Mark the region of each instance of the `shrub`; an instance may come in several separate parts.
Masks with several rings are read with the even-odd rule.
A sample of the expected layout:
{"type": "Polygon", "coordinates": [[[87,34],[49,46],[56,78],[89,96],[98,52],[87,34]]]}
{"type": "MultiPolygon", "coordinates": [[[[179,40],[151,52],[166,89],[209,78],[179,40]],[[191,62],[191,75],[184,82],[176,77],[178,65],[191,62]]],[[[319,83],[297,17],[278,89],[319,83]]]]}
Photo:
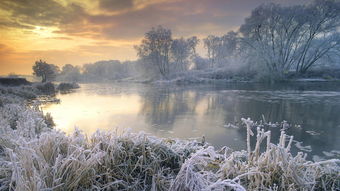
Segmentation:
{"type": "Polygon", "coordinates": [[[36,87],[42,94],[53,95],[56,93],[56,89],[53,83],[49,82],[45,83],[43,83],[36,85],[36,87]]]}
{"type": "Polygon", "coordinates": [[[76,89],[80,87],[77,83],[61,83],[59,84],[57,89],[60,91],[69,91],[73,89],[76,89]]]}
{"type": "Polygon", "coordinates": [[[50,113],[46,113],[44,116],[44,118],[46,125],[50,128],[51,128],[55,127],[55,123],[53,119],[53,118],[50,113]]]}

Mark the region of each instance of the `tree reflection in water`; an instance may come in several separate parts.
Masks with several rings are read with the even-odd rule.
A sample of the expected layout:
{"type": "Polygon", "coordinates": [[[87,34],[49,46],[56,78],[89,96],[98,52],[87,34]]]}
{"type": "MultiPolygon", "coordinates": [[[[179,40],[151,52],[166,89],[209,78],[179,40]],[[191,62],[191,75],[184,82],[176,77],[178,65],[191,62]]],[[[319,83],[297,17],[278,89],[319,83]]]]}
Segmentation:
{"type": "MultiPolygon", "coordinates": [[[[205,136],[206,140],[216,147],[227,146],[236,149],[245,149],[245,128],[236,129],[227,127],[229,123],[238,125],[242,117],[249,117],[256,121],[262,120],[263,115],[266,121],[279,122],[285,120],[292,124],[299,124],[301,128],[293,126],[287,130],[287,134],[294,135],[296,141],[302,141],[301,145],[311,145],[313,154],[322,155],[322,151],[340,150],[340,124],[340,88],[333,83],[285,84],[268,85],[240,83],[229,83],[225,84],[185,85],[178,86],[170,85],[123,84],[86,84],[72,94],[60,95],[61,104],[44,107],[44,112],[50,112],[56,121],[62,124],[61,130],[70,131],[76,125],[86,132],[91,133],[98,129],[111,129],[117,127],[125,128],[130,127],[134,131],[144,131],[162,137],[169,137],[188,138],[205,136]]],[[[280,128],[271,128],[273,140],[278,139],[280,132],[280,128]]],[[[293,148],[293,153],[299,150],[293,148]]]]}

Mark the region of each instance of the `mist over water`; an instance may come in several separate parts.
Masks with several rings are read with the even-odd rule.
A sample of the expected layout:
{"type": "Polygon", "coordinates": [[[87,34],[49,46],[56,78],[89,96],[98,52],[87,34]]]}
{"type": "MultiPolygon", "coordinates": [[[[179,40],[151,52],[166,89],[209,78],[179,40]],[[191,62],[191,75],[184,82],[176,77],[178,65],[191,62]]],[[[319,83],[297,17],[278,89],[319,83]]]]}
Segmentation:
{"type": "MultiPolygon", "coordinates": [[[[107,130],[122,131],[129,129],[134,132],[143,131],[159,137],[193,138],[205,136],[205,140],[217,148],[227,146],[235,150],[246,149],[246,131],[240,123],[240,119],[249,117],[255,121],[264,120],[274,122],[288,121],[291,127],[286,130],[288,135],[293,135],[295,142],[293,148],[293,153],[307,150],[310,160],[314,154],[323,157],[333,157],[339,158],[340,142],[340,88],[334,83],[305,83],[268,85],[252,83],[234,83],[174,86],[163,86],[139,84],[118,83],[106,84],[82,84],[81,88],[70,94],[60,94],[56,96],[61,100],[60,104],[43,105],[43,112],[51,112],[58,129],[72,134],[75,126],[90,135],[98,129],[107,130]],[[236,128],[228,124],[233,124],[241,128],[236,128]]],[[[279,139],[280,127],[271,127],[273,143],[279,139]]]]}

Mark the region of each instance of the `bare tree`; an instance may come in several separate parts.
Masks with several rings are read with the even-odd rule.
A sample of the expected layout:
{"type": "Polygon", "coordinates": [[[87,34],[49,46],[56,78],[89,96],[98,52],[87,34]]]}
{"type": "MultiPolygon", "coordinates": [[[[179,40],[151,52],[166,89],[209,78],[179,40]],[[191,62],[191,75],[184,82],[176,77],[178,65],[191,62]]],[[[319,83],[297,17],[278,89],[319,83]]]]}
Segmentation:
{"type": "Polygon", "coordinates": [[[34,66],[32,67],[33,71],[33,74],[39,77],[42,77],[42,82],[51,81],[55,79],[59,71],[59,70],[58,66],[51,64],[46,63],[45,61],[39,60],[40,61],[36,61],[34,66]]]}
{"type": "Polygon", "coordinates": [[[197,56],[196,47],[199,43],[200,40],[195,36],[192,37],[188,38],[190,39],[187,39],[189,46],[189,47],[191,50],[191,59],[193,59],[197,56]]]}
{"type": "Polygon", "coordinates": [[[144,38],[142,41],[141,45],[137,46],[135,46],[138,55],[143,61],[148,63],[153,67],[157,68],[158,72],[164,77],[168,77],[170,73],[170,65],[169,67],[170,61],[169,62],[170,54],[170,50],[172,42],[171,31],[172,30],[164,28],[161,26],[157,26],[159,27],[153,28],[148,32],[146,33],[144,38]]]}
{"type": "Polygon", "coordinates": [[[288,7],[282,7],[276,4],[269,4],[261,5],[252,12],[251,16],[247,18],[245,24],[241,25],[240,32],[242,33],[244,45],[250,49],[248,50],[254,54],[260,63],[264,63],[269,72],[281,76],[287,71],[293,68],[300,73],[304,73],[320,59],[333,49],[340,45],[339,31],[338,31],[340,20],[340,2],[336,0],[317,0],[310,4],[302,6],[300,5],[288,7]]]}
{"type": "Polygon", "coordinates": [[[198,40],[196,36],[186,39],[182,38],[173,40],[172,44],[171,45],[171,57],[174,62],[176,67],[175,70],[184,71],[188,69],[189,65],[189,59],[194,57],[196,54],[196,47],[198,43],[198,40]]]}
{"type": "Polygon", "coordinates": [[[59,76],[58,78],[62,78],[60,79],[67,81],[76,82],[80,80],[81,73],[80,72],[80,67],[71,65],[72,64],[67,64],[63,66],[59,76]]]}
{"type": "Polygon", "coordinates": [[[298,52],[300,56],[298,58],[296,65],[296,72],[304,73],[312,66],[321,58],[329,53],[332,49],[339,48],[340,44],[340,35],[339,31],[340,23],[340,1],[334,0],[317,0],[310,6],[306,7],[306,23],[305,30],[307,34],[304,39],[304,44],[300,48],[298,52]]]}
{"type": "Polygon", "coordinates": [[[122,64],[120,61],[116,60],[110,60],[106,61],[99,61],[92,64],[85,64],[82,69],[83,69],[83,77],[85,80],[94,81],[111,81],[120,79],[124,78],[128,76],[128,69],[126,64],[122,64]]]}
{"type": "Polygon", "coordinates": [[[219,38],[213,35],[209,35],[207,38],[203,39],[204,45],[204,46],[207,50],[207,55],[209,60],[210,66],[210,67],[214,67],[215,66],[217,51],[217,46],[219,39],[219,38]]]}
{"type": "Polygon", "coordinates": [[[238,41],[237,33],[232,31],[220,37],[211,35],[210,35],[206,38],[202,41],[204,41],[204,45],[207,50],[209,59],[211,64],[211,67],[221,66],[225,66],[228,62],[232,55],[233,56],[235,52],[237,47],[238,41]]]}

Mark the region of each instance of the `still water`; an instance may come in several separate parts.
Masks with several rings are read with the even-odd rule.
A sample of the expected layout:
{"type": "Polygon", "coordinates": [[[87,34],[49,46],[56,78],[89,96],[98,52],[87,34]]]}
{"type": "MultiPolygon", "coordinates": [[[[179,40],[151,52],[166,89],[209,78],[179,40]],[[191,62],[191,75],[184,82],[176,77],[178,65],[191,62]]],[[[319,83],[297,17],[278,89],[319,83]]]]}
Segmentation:
{"type": "MultiPolygon", "coordinates": [[[[302,83],[270,85],[243,83],[234,83],[195,85],[153,85],[120,83],[110,84],[82,84],[80,88],[71,93],[56,95],[62,102],[58,104],[43,105],[43,112],[51,112],[58,129],[70,133],[77,127],[89,135],[99,129],[120,131],[128,129],[134,132],[143,131],[159,137],[192,138],[199,138],[204,136],[206,141],[218,148],[225,146],[238,150],[246,148],[246,129],[240,125],[240,119],[249,117],[255,121],[264,120],[274,122],[288,121],[291,127],[286,130],[288,135],[294,135],[293,153],[303,150],[308,153],[308,159],[329,158],[340,158],[340,84],[327,82],[302,83]],[[234,124],[240,128],[237,128],[228,124],[234,124]]],[[[271,127],[273,141],[277,141],[280,133],[280,128],[271,127]]]]}

